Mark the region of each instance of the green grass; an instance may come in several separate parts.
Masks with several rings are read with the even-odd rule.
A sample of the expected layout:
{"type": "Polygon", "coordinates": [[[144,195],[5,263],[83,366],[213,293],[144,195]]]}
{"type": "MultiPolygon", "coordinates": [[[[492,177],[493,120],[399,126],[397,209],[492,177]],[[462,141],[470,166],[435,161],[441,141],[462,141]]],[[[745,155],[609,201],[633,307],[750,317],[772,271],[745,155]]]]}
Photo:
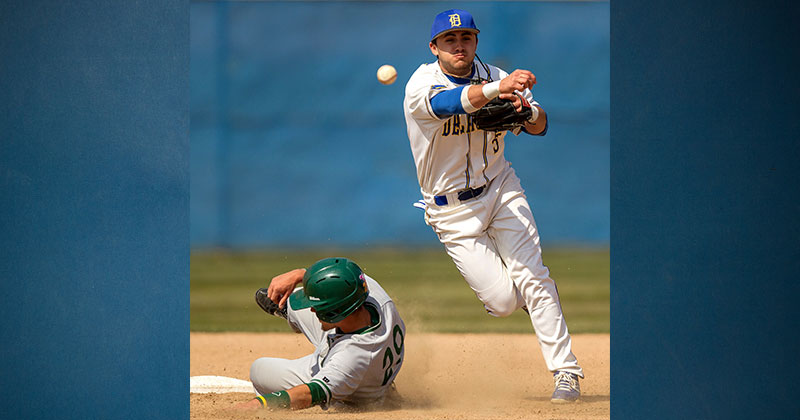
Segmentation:
{"type": "MultiPolygon", "coordinates": [[[[284,321],[264,314],[254,302],[253,295],[258,288],[267,286],[273,276],[294,268],[307,266],[319,259],[329,256],[346,256],[354,260],[392,296],[408,328],[424,332],[480,333],[485,332],[512,333],[531,333],[532,329],[529,318],[522,310],[505,319],[488,316],[482,306],[442,248],[419,249],[332,250],[221,252],[193,252],[191,256],[191,331],[289,331],[284,321]]],[[[554,248],[544,250],[544,260],[558,286],[564,313],[571,333],[609,333],[609,248],[554,248]]]]}

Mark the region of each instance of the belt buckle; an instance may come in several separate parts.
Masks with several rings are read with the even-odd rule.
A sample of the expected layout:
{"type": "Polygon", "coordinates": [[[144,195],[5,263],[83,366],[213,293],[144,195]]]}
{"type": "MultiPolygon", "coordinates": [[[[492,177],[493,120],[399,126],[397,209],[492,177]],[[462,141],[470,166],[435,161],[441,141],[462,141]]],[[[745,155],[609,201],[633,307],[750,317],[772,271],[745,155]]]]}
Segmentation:
{"type": "Polygon", "coordinates": [[[472,193],[472,189],[467,189],[459,192],[457,195],[459,201],[465,201],[472,198],[473,197],[472,193]]]}
{"type": "Polygon", "coordinates": [[[485,186],[474,188],[470,188],[462,191],[457,194],[459,201],[466,201],[476,197],[481,194],[485,186]]]}

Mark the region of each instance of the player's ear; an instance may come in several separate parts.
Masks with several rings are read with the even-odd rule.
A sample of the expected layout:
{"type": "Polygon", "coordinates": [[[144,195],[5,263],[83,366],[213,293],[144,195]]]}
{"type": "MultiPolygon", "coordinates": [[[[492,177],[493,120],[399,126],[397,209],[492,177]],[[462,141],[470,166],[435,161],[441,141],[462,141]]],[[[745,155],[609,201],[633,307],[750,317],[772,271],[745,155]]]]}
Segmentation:
{"type": "Polygon", "coordinates": [[[438,48],[434,40],[429,43],[429,47],[433,55],[437,57],[438,59],[438,48]]]}

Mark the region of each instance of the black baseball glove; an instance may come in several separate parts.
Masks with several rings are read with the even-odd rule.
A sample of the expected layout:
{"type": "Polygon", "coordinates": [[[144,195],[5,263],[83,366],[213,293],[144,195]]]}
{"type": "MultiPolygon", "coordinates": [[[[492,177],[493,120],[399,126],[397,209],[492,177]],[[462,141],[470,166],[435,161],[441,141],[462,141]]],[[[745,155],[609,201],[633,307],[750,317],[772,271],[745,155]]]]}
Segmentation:
{"type": "Polygon", "coordinates": [[[509,130],[517,132],[523,127],[526,121],[532,117],[532,112],[530,104],[523,98],[519,94],[515,93],[520,99],[522,103],[522,107],[521,112],[517,112],[516,108],[511,100],[497,97],[493,99],[487,104],[471,114],[473,121],[477,128],[486,131],[502,131],[509,130]]]}

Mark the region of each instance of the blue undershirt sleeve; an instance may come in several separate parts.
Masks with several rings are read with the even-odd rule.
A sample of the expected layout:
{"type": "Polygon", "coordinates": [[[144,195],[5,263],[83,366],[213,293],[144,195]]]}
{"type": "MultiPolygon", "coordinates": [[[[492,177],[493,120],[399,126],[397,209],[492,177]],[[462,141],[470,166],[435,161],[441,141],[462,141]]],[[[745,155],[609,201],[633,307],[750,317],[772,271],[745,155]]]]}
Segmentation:
{"type": "Polygon", "coordinates": [[[463,88],[456,88],[454,89],[446,90],[435,95],[431,100],[432,109],[435,114],[440,117],[458,114],[466,114],[461,102],[461,96],[463,88]]]}

